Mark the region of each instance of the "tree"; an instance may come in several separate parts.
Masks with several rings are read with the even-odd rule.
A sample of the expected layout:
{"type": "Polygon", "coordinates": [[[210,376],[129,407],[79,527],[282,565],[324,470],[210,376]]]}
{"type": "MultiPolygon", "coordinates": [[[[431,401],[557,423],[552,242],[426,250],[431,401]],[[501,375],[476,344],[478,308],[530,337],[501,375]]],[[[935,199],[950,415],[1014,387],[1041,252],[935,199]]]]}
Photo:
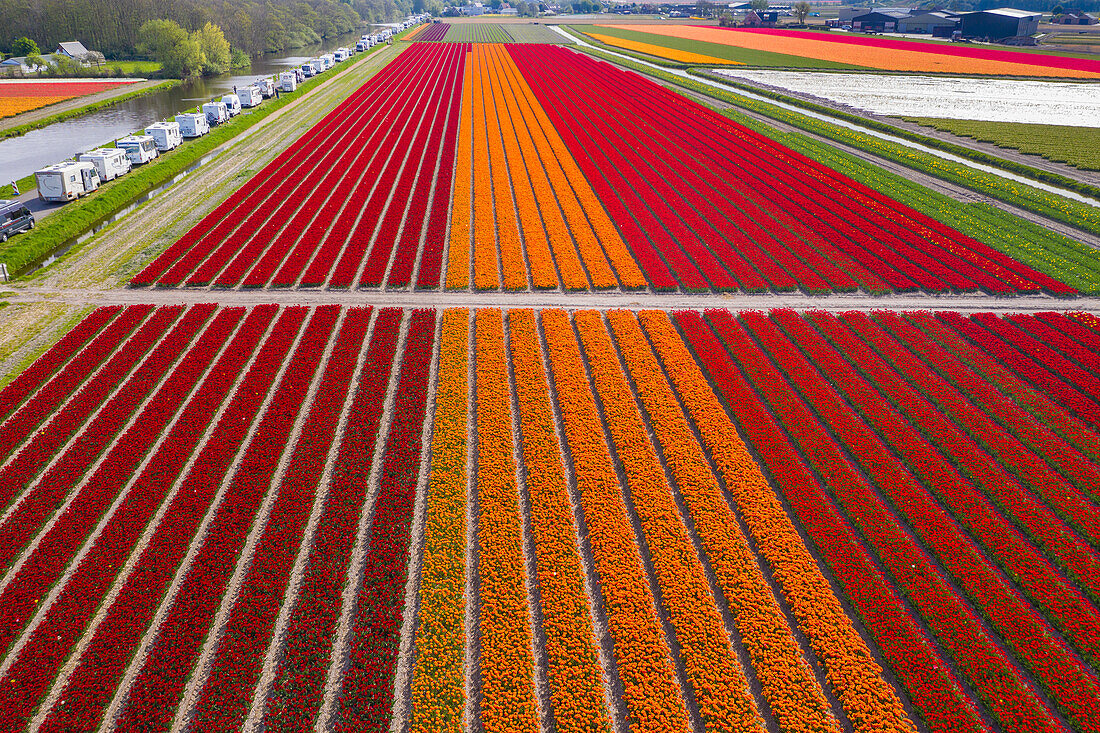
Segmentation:
{"type": "Polygon", "coordinates": [[[164,19],[150,20],[141,26],[138,33],[139,41],[137,47],[139,52],[160,62],[165,76],[181,78],[196,75],[202,71],[206,61],[201,47],[186,31],[173,21],[164,19]]]}
{"type": "Polygon", "coordinates": [[[696,11],[698,16],[703,18],[708,17],[711,13],[714,5],[708,0],[698,0],[696,6],[696,11]]]}
{"type": "Polygon", "coordinates": [[[14,40],[11,45],[12,56],[40,56],[41,52],[36,42],[28,37],[22,37],[14,40]]]}
{"type": "Polygon", "coordinates": [[[797,20],[798,24],[804,24],[807,17],[811,10],[811,4],[805,0],[800,0],[792,4],[791,8],[797,20]]]}
{"type": "Polygon", "coordinates": [[[767,10],[769,6],[769,0],[750,0],[750,6],[751,10],[758,12],[767,10]]]}
{"type": "Polygon", "coordinates": [[[204,61],[202,65],[202,74],[209,75],[225,73],[230,67],[230,45],[220,28],[212,23],[207,22],[201,29],[192,33],[190,37],[200,49],[204,57],[204,61]]]}

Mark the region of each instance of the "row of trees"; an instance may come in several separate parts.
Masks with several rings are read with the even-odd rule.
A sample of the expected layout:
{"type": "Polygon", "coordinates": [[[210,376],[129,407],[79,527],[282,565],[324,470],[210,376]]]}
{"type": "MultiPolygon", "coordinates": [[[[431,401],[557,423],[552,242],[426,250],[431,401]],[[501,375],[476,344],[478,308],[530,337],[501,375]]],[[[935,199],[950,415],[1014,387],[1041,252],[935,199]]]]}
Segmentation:
{"type": "Polygon", "coordinates": [[[33,38],[43,49],[52,50],[61,41],[80,40],[89,48],[102,52],[110,59],[134,57],[142,40],[140,30],[146,22],[163,19],[173,21],[190,36],[211,24],[220,28],[230,45],[250,56],[300,47],[334,35],[360,29],[367,23],[392,21],[410,12],[423,9],[430,0],[0,0],[0,51],[12,53],[12,42],[21,37],[33,38]]]}

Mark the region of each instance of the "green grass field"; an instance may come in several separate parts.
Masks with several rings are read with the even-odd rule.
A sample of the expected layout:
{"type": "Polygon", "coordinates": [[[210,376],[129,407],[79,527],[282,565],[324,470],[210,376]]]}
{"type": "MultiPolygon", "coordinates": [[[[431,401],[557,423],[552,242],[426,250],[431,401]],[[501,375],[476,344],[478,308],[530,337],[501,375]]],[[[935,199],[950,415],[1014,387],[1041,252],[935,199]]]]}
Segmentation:
{"type": "Polygon", "coordinates": [[[162,66],[159,62],[144,60],[108,60],[105,66],[113,71],[119,69],[128,76],[149,76],[157,73],[161,70],[162,66]]]}
{"type": "Polygon", "coordinates": [[[947,132],[1030,154],[1038,155],[1053,161],[1061,162],[1085,170],[1100,170],[1100,128],[1039,124],[990,122],[933,118],[906,118],[913,122],[947,132]]]}
{"type": "Polygon", "coordinates": [[[531,23],[514,23],[508,25],[506,30],[516,43],[530,43],[563,44],[573,42],[560,34],[553,31],[544,25],[531,23]]]}
{"type": "Polygon", "coordinates": [[[513,37],[502,27],[496,24],[481,23],[451,24],[443,41],[450,43],[460,42],[481,43],[513,43],[513,37]]]}
{"type": "Polygon", "coordinates": [[[741,48],[719,44],[647,33],[641,31],[627,30],[591,25],[580,25],[571,27],[582,33],[595,33],[682,51],[692,52],[757,67],[840,69],[860,69],[861,67],[828,61],[806,58],[798,56],[741,48]]]}

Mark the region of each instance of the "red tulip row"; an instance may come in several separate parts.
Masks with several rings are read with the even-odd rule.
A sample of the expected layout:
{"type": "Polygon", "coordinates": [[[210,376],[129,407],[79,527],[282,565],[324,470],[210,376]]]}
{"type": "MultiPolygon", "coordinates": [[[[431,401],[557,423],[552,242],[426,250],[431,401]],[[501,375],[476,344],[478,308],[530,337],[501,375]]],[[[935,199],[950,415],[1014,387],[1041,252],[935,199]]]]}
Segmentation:
{"type": "Polygon", "coordinates": [[[285,645],[264,715],[264,729],[274,731],[311,731],[320,707],[331,656],[333,641],[340,613],[342,590],[345,584],[360,517],[367,498],[368,478],[401,321],[401,312],[395,309],[384,309],[377,314],[334,466],[324,507],[319,519],[300,586],[298,599],[288,622],[285,645]]]}
{"type": "Polygon", "coordinates": [[[252,552],[252,561],[233,608],[222,631],[215,658],[196,705],[194,725],[205,731],[239,729],[247,715],[295,561],[315,499],[370,318],[370,308],[357,308],[347,311],[314,397],[310,403],[310,410],[284,474],[263,535],[252,552]]]}
{"type": "MultiPolygon", "coordinates": [[[[285,150],[263,169],[251,178],[132,279],[132,284],[139,286],[157,283],[168,286],[177,286],[230,235],[242,244],[281,204],[280,194],[284,194],[287,186],[302,179],[325,151],[343,150],[342,140],[348,139],[349,131],[357,129],[355,123],[369,101],[370,85],[365,85],[327,116],[324,124],[313,127],[293,146],[285,150]],[[251,210],[258,218],[251,227],[240,227],[251,210]]],[[[381,74],[374,80],[381,82],[385,74],[381,74]]]]}
{"type": "MultiPolygon", "coordinates": [[[[442,136],[443,102],[447,103],[447,119],[455,119],[461,94],[455,94],[455,78],[461,78],[465,56],[463,45],[429,45],[433,80],[424,90],[425,96],[436,104],[423,103],[418,106],[394,147],[394,153],[376,173],[368,172],[366,179],[376,183],[370,198],[360,205],[357,201],[350,207],[360,213],[362,223],[352,234],[342,253],[333,249],[328,255],[323,248],[302,281],[308,285],[320,281],[319,267],[323,265],[326,275],[333,261],[337,263],[331,273],[330,286],[342,288],[380,283],[411,193],[415,166],[406,166],[406,175],[397,180],[408,150],[422,151],[428,140],[442,136]],[[366,265],[364,273],[359,276],[360,264],[366,265]]],[[[430,179],[436,167],[433,161],[429,167],[432,172],[424,171],[422,175],[430,179]]]]}
{"type": "Polygon", "coordinates": [[[121,306],[105,306],[97,308],[84,318],[32,364],[25,369],[0,391],[0,422],[6,418],[34,394],[36,390],[53,377],[89,343],[121,310],[121,306]]]}
{"type": "MultiPolygon", "coordinates": [[[[391,79],[383,97],[372,100],[376,105],[372,117],[357,120],[358,135],[336,161],[336,152],[316,163],[311,175],[316,181],[307,181],[297,188],[289,205],[291,212],[301,203],[301,207],[272,241],[254,268],[243,250],[236,256],[241,265],[231,263],[224,279],[229,283],[234,282],[229,270],[252,269],[242,283],[246,287],[261,287],[270,280],[277,287],[291,287],[305,274],[303,284],[313,286],[323,284],[337,255],[357,230],[368,193],[378,191],[375,181],[379,170],[396,154],[391,148],[398,135],[408,131],[408,121],[431,88],[432,79],[421,89],[409,94],[409,86],[418,82],[421,74],[436,73],[429,58],[413,54],[406,60],[403,55],[394,66],[399,70],[404,66],[404,73],[391,79]]],[[[361,219],[368,226],[373,227],[373,219],[361,219]]]]}
{"type": "MultiPolygon", "coordinates": [[[[206,539],[186,570],[178,591],[157,631],[157,637],[129,690],[117,723],[120,730],[164,729],[170,726],[188,677],[195,664],[250,530],[271,483],[291,430],[301,408],[339,311],[337,306],[326,306],[316,311],[310,319],[290,364],[259,424],[253,429],[247,449],[242,456],[207,527],[206,539]]],[[[283,345],[284,351],[290,351],[293,343],[289,338],[283,345]]]]}
{"type": "MultiPolygon", "coordinates": [[[[165,442],[142,473],[64,585],[63,589],[21,648],[11,678],[0,683],[0,729],[16,723],[10,714],[28,715],[33,712],[112,583],[171,484],[171,480],[150,479],[164,467],[165,442]]],[[[135,468],[181,406],[238,325],[244,309],[222,310],[164,383],[136,423],[116,445],[81,494],[96,499],[113,495],[132,476],[135,468]]],[[[5,590],[5,638],[22,626],[13,622],[29,612],[37,612],[47,591],[87,535],[90,521],[97,521],[99,514],[82,516],[79,503],[71,505],[19,573],[16,583],[5,590]]]]}
{"type": "MultiPolygon", "coordinates": [[[[379,287],[386,278],[387,265],[392,258],[398,281],[407,285],[416,261],[425,217],[428,213],[430,188],[437,177],[436,169],[445,128],[457,126],[462,90],[462,84],[465,53],[452,53],[451,57],[443,62],[439,84],[432,92],[435,96],[433,114],[429,105],[402,171],[392,190],[392,199],[379,223],[374,245],[367,256],[359,282],[360,287],[379,287]]],[[[348,287],[352,281],[336,274],[333,280],[333,286],[348,287]]],[[[450,172],[439,171],[438,175],[450,177],[450,172]]],[[[389,189],[382,183],[383,193],[389,193],[389,189]]]]}
{"type": "Polygon", "coordinates": [[[1097,347],[1100,347],[1100,338],[1090,330],[1076,323],[1064,315],[1057,313],[1037,313],[1035,314],[1017,314],[1006,318],[1011,322],[1041,344],[1053,349],[1060,354],[1072,365],[1075,374],[1084,375],[1095,385],[1095,379],[1100,370],[1097,357],[1097,347]]]}
{"type": "MultiPolygon", "coordinates": [[[[988,731],[968,694],[962,689],[952,669],[866,551],[861,541],[823,490],[813,470],[807,465],[773,413],[758,395],[759,376],[751,382],[741,372],[752,365],[735,361],[699,313],[676,313],[676,323],[709,375],[712,384],[724,399],[734,419],[761,460],[774,485],[786,501],[840,587],[930,730],[948,733],[955,731],[988,731]]],[[[747,338],[725,312],[709,314],[744,342],[747,338]]],[[[758,349],[744,345],[743,353],[760,358],[758,349]]]]}
{"type": "MultiPolygon", "coordinates": [[[[278,364],[255,365],[194,465],[195,469],[172,499],[133,568],[119,590],[117,598],[96,630],[59,695],[66,704],[53,706],[42,730],[56,731],[93,729],[99,720],[178,567],[238,444],[244,435],[278,364]]],[[[154,508],[178,479],[220,405],[224,401],[270,325],[276,310],[272,305],[252,310],[131,490],[135,496],[148,494],[154,508]]],[[[136,536],[123,539],[133,545],[142,531],[142,523],[136,520],[130,529],[136,536]]],[[[259,353],[270,360],[280,353],[274,343],[259,353]]],[[[101,599],[88,597],[87,602],[97,606],[101,599]]],[[[119,547],[118,559],[127,553],[126,547],[119,547]]],[[[119,572],[122,562],[116,562],[114,572],[119,572]]],[[[285,322],[281,329],[298,326],[285,322]]]]}
{"type": "MultiPolygon", "coordinates": [[[[43,594],[48,590],[110,506],[187,392],[166,394],[179,381],[169,378],[135,424],[118,441],[80,491],[71,496],[96,458],[134,414],[150,391],[161,382],[213,311],[214,306],[198,306],[190,310],[138,368],[92,422],[84,428],[73,445],[34,487],[0,529],[0,563],[10,564],[70,495],[71,501],[40,536],[0,596],[0,606],[6,610],[0,621],[0,651],[5,650],[35,610],[43,594]]],[[[177,317],[183,307],[165,308],[177,317]]],[[[195,379],[204,367],[193,369],[195,379]]]]}
{"type": "MultiPolygon", "coordinates": [[[[74,486],[129,416],[135,404],[126,404],[125,394],[135,389],[148,391],[153,385],[135,382],[120,391],[103,411],[85,426],[88,416],[106,401],[114,390],[121,386],[138,363],[179,316],[184,308],[178,306],[156,310],[134,335],[123,344],[106,364],[55,416],[42,430],[22,437],[30,438],[15,459],[0,471],[0,487],[9,496],[20,495],[0,528],[6,544],[0,547],[0,567],[9,566],[25,543],[63,501],[69,487],[74,486]],[[77,439],[71,450],[65,451],[42,477],[38,473],[66,444],[74,435],[77,439]]],[[[140,320],[143,314],[136,314],[135,319],[140,320]]]]}
{"type": "MultiPolygon", "coordinates": [[[[440,73],[435,47],[425,47],[403,54],[314,127],[306,136],[264,169],[135,278],[134,284],[242,286],[246,287],[293,286],[307,270],[306,284],[322,285],[348,237],[356,231],[364,203],[376,178],[363,172],[378,168],[390,157],[408,114],[414,114],[419,95],[431,93],[431,83],[410,95],[409,90],[427,72],[440,73]]],[[[363,224],[373,231],[375,219],[363,218],[363,224]]]]}
{"type": "Polygon", "coordinates": [[[1044,339],[1031,333],[1033,324],[1025,316],[1012,319],[1000,319],[992,314],[985,313],[972,316],[971,320],[980,323],[1007,343],[1028,356],[1093,400],[1096,405],[1100,391],[1100,378],[1089,371],[1088,366],[1095,368],[1095,354],[1089,354],[1083,346],[1077,351],[1084,352],[1084,366],[1074,360],[1074,355],[1065,356],[1044,339]],[[1018,326],[1014,329],[1013,322],[1018,326]]]}
{"type": "MultiPolygon", "coordinates": [[[[1085,452],[1050,426],[1029,413],[1012,399],[1011,394],[1001,390],[964,361],[950,352],[910,322],[910,318],[927,318],[927,314],[901,314],[882,312],[874,316],[874,321],[912,354],[899,354],[898,359],[910,364],[913,357],[919,358],[969,400],[970,404],[986,411],[992,419],[1038,455],[1042,456],[1050,467],[1057,471],[1078,490],[1088,494],[1100,486],[1100,467],[1089,458],[1095,453],[1085,452]]],[[[1084,511],[1088,506],[1076,491],[1065,495],[1042,496],[1065,521],[1073,523],[1078,509],[1084,511]]],[[[911,367],[919,373],[920,366],[911,367]]]]}
{"type": "MultiPolygon", "coordinates": [[[[1053,561],[1066,568],[1092,597],[1100,596],[1100,557],[1050,509],[1035,498],[1025,487],[1029,487],[1055,507],[1060,507],[1070,526],[1083,527],[1085,537],[1096,536],[1087,531],[1096,526],[1096,507],[1037,456],[1030,452],[977,407],[885,333],[864,314],[845,314],[841,320],[816,314],[811,319],[833,344],[906,416],[915,428],[974,483],[960,481],[958,485],[968,488],[963,513],[982,507],[974,518],[980,523],[992,522],[989,537],[998,544],[1019,535],[1008,520],[1019,526],[1040,547],[1045,548],[1053,561]],[[988,500],[997,504],[1007,517],[1002,519],[988,500]],[[975,441],[970,443],[959,428],[965,428],[975,441]],[[988,458],[998,458],[1010,474],[988,458]],[[917,390],[929,396],[933,402],[922,400],[917,390]],[[885,360],[885,364],[868,346],[874,347],[885,360]],[[890,372],[888,363],[901,373],[890,372]]],[[[1031,557],[1043,579],[1055,571],[1029,546],[1023,550],[1022,545],[1006,551],[1006,557],[1031,557]]],[[[1091,655],[1100,659],[1100,627],[1087,633],[1094,638],[1091,655]]],[[[869,423],[881,419],[872,413],[869,423]]],[[[857,406],[876,403],[857,402],[857,406]]],[[[977,525],[971,525],[978,536],[977,525]]]]}
{"type": "MultiPolygon", "coordinates": [[[[1098,619],[1095,611],[1023,538],[1015,534],[976,490],[892,411],[842,359],[841,353],[857,353],[868,369],[875,359],[850,340],[831,346],[801,318],[787,311],[773,315],[790,336],[789,342],[772,322],[751,313],[741,318],[766,352],[770,352],[808,403],[905,521],[919,540],[932,551],[1008,647],[1030,669],[1067,715],[1089,729],[1090,708],[1100,697],[1100,684],[1064,642],[1052,637],[1039,614],[952,521],[950,511],[1004,564],[1006,572],[1052,615],[1079,646],[1094,654],[1098,619]],[[940,507],[913,474],[930,486],[948,509],[940,507]],[[901,460],[891,460],[890,447],[901,460]]],[[[848,515],[865,526],[879,525],[878,532],[891,521],[888,504],[871,510],[871,485],[857,492],[848,515]]],[[[903,574],[920,554],[920,546],[884,538],[893,545],[879,555],[897,554],[903,574]]],[[[961,598],[941,603],[940,617],[964,619],[972,614],[961,598]]],[[[837,320],[826,316],[814,319],[821,330],[831,335],[837,320]]],[[[956,648],[963,652],[974,641],[958,639],[956,648]]],[[[975,682],[977,688],[995,698],[999,695],[975,682]]],[[[952,644],[945,629],[938,632],[945,644],[952,644]]],[[[964,668],[969,665],[957,651],[956,657],[964,668]]],[[[975,447],[974,459],[982,453],[975,447]]]]}
{"type": "Polygon", "coordinates": [[[412,514],[420,472],[421,438],[426,407],[429,374],[435,339],[435,311],[418,309],[412,314],[382,467],[378,492],[374,505],[372,524],[350,642],[349,663],[344,675],[340,697],[338,731],[389,731],[393,702],[394,678],[403,618],[412,514]]]}
{"type": "MultiPolygon", "coordinates": [[[[905,313],[904,318],[961,363],[974,371],[978,379],[984,380],[1018,405],[1038,422],[1049,428],[1095,463],[1100,463],[1100,435],[1095,430],[1068,411],[1064,407],[992,356],[968,341],[959,333],[928,312],[905,313]]],[[[1096,490],[1090,490],[1090,497],[1097,499],[1096,490]]]]}
{"type": "MultiPolygon", "coordinates": [[[[390,81],[392,101],[379,103],[386,115],[368,120],[363,126],[362,141],[353,148],[356,157],[348,169],[319,167],[333,182],[340,180],[335,192],[321,207],[325,191],[311,191],[316,203],[304,206],[281,233],[269,251],[267,258],[281,258],[284,252],[290,252],[275,276],[273,284],[280,287],[289,287],[300,281],[303,286],[320,286],[327,280],[334,263],[345,246],[354,246],[357,240],[369,240],[376,221],[363,215],[369,199],[377,206],[381,188],[376,181],[395,155],[401,155],[405,150],[397,146],[399,138],[406,142],[416,126],[412,124],[438,80],[439,69],[432,66],[432,55],[414,54],[407,59],[409,68],[403,75],[390,81]]],[[[251,274],[245,282],[246,286],[261,286],[269,274],[261,278],[251,274]]],[[[256,271],[273,270],[277,262],[267,265],[261,262],[256,271]]],[[[312,189],[304,187],[296,195],[303,197],[312,189]]]]}
{"type": "Polygon", "coordinates": [[[956,313],[943,313],[938,316],[946,325],[952,327],[977,347],[1018,374],[1035,389],[1040,390],[1081,419],[1093,426],[1100,425],[1100,404],[1089,394],[1082,392],[1056,374],[1048,370],[1042,361],[1037,361],[1014,347],[1010,338],[1000,338],[1012,332],[1004,328],[998,318],[986,319],[981,317],[967,318],[956,313]]]}
{"type": "Polygon", "coordinates": [[[869,289],[895,289],[1016,291],[1046,289],[1055,292],[1073,292],[1069,287],[728,120],[645,79],[564,49],[528,45],[508,47],[616,219],[656,287],[668,287],[669,269],[684,288],[850,290],[855,279],[869,289]],[[775,217],[784,227],[758,227],[753,221],[768,220],[771,207],[749,189],[774,190],[774,199],[794,200],[815,218],[817,234],[782,213],[775,217]],[[669,267],[658,266],[644,235],[648,235],[669,267]],[[565,110],[586,109],[584,117],[565,114],[565,110]],[[697,145],[696,140],[717,138],[717,144],[697,145]],[[845,262],[847,273],[828,263],[845,262]],[[726,184],[730,180],[745,182],[739,188],[726,184]]]}
{"type": "Polygon", "coordinates": [[[1096,374],[1095,354],[1100,350],[1100,333],[1084,325],[1091,318],[1096,326],[1095,315],[1087,313],[1077,313],[1072,316],[1056,312],[1039,312],[1034,314],[1033,318],[1060,332],[1057,336],[1058,348],[1073,352],[1076,359],[1096,374]]]}
{"type": "Polygon", "coordinates": [[[1035,388],[1043,391],[1082,420],[1094,426],[1100,425],[1100,404],[1097,400],[1098,389],[1084,386],[1096,380],[1085,376],[1080,386],[1072,380],[1081,371],[1050,350],[1008,324],[989,314],[979,314],[971,318],[949,312],[939,314],[940,320],[961,334],[976,346],[1010,369],[1015,371],[1035,388]],[[1047,368],[1048,364],[1057,369],[1056,373],[1047,368]],[[1068,372],[1061,371],[1064,366],[1068,372]]]}
{"type": "MultiPolygon", "coordinates": [[[[96,405],[85,400],[76,400],[66,406],[66,400],[79,389],[83,391],[91,387],[99,375],[93,376],[126,338],[154,310],[154,306],[137,306],[125,310],[99,333],[88,345],[27,400],[0,426],[0,460],[6,459],[21,446],[28,436],[35,435],[16,458],[17,464],[23,456],[37,460],[54,453],[59,446],[55,430],[45,430],[35,434],[35,430],[47,420],[52,424],[59,419],[64,409],[71,407],[84,411],[79,414],[85,418],[96,405]],[[42,440],[50,440],[47,450],[26,450],[42,440]]],[[[13,464],[9,464],[0,474],[0,506],[6,507],[23,484],[5,479],[13,464]]],[[[28,474],[24,481],[30,480],[40,467],[37,463],[27,470],[28,474]]]]}

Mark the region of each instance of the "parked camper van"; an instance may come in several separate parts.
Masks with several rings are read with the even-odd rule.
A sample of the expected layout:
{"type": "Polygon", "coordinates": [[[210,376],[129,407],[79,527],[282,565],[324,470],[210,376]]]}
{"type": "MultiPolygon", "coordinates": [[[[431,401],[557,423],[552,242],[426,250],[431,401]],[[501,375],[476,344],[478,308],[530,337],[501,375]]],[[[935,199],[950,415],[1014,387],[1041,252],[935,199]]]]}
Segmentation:
{"type": "Polygon", "coordinates": [[[0,200],[0,242],[4,242],[11,236],[25,230],[33,229],[35,225],[35,218],[26,205],[19,201],[0,200]]]}
{"type": "Polygon", "coordinates": [[[361,52],[365,51],[369,49],[370,45],[369,40],[361,39],[356,42],[355,48],[357,52],[361,52]]]}
{"type": "Polygon", "coordinates": [[[346,61],[349,55],[346,49],[340,48],[335,51],[333,55],[336,62],[341,62],[346,61]]]}
{"type": "Polygon", "coordinates": [[[276,86],[273,80],[265,77],[256,82],[256,84],[261,94],[262,98],[267,99],[275,96],[275,92],[276,86]]]}
{"type": "Polygon", "coordinates": [[[293,72],[282,72],[279,76],[279,90],[284,93],[295,91],[298,83],[296,74],[293,72]]]}
{"type": "Polygon", "coordinates": [[[195,138],[207,134],[210,130],[209,122],[205,114],[188,112],[176,115],[175,120],[179,125],[180,133],[183,138],[195,138]]]}
{"type": "Polygon", "coordinates": [[[319,57],[325,64],[325,68],[326,70],[331,68],[335,65],[336,61],[334,54],[328,53],[323,55],[319,57]]]}
{"type": "Polygon", "coordinates": [[[221,100],[226,106],[229,117],[231,118],[241,114],[242,106],[240,99],[237,94],[229,94],[222,97],[221,100]]]}
{"type": "Polygon", "coordinates": [[[260,105],[263,99],[262,93],[258,86],[251,85],[246,87],[238,89],[236,94],[242,108],[252,108],[260,105]]]}
{"type": "Polygon", "coordinates": [[[307,62],[301,65],[299,70],[303,73],[304,77],[309,78],[315,76],[317,72],[311,62],[307,62]]]}
{"type": "Polygon", "coordinates": [[[301,67],[296,67],[291,70],[295,75],[297,79],[297,83],[300,84],[304,82],[306,77],[304,72],[301,67]]]}
{"type": "Polygon", "coordinates": [[[227,105],[221,101],[213,101],[202,104],[202,109],[207,121],[211,125],[217,125],[228,121],[229,117],[227,105]]]}
{"type": "Polygon", "coordinates": [[[40,199],[47,202],[64,202],[72,200],[96,190],[100,183],[98,172],[92,163],[84,162],[67,161],[45,167],[35,172],[36,181],[40,199]]]}
{"type": "Polygon", "coordinates": [[[122,138],[116,141],[116,147],[126,150],[132,164],[135,165],[140,165],[155,159],[158,155],[158,151],[153,137],[146,135],[136,135],[122,138]]]}
{"type": "Polygon", "coordinates": [[[173,120],[154,123],[145,129],[146,135],[152,137],[159,152],[166,152],[173,149],[181,144],[183,140],[179,123],[173,120]]]}
{"type": "Polygon", "coordinates": [[[77,155],[78,162],[87,162],[93,164],[96,168],[101,182],[107,182],[131,171],[132,164],[126,150],[118,148],[99,148],[77,155]]]}

